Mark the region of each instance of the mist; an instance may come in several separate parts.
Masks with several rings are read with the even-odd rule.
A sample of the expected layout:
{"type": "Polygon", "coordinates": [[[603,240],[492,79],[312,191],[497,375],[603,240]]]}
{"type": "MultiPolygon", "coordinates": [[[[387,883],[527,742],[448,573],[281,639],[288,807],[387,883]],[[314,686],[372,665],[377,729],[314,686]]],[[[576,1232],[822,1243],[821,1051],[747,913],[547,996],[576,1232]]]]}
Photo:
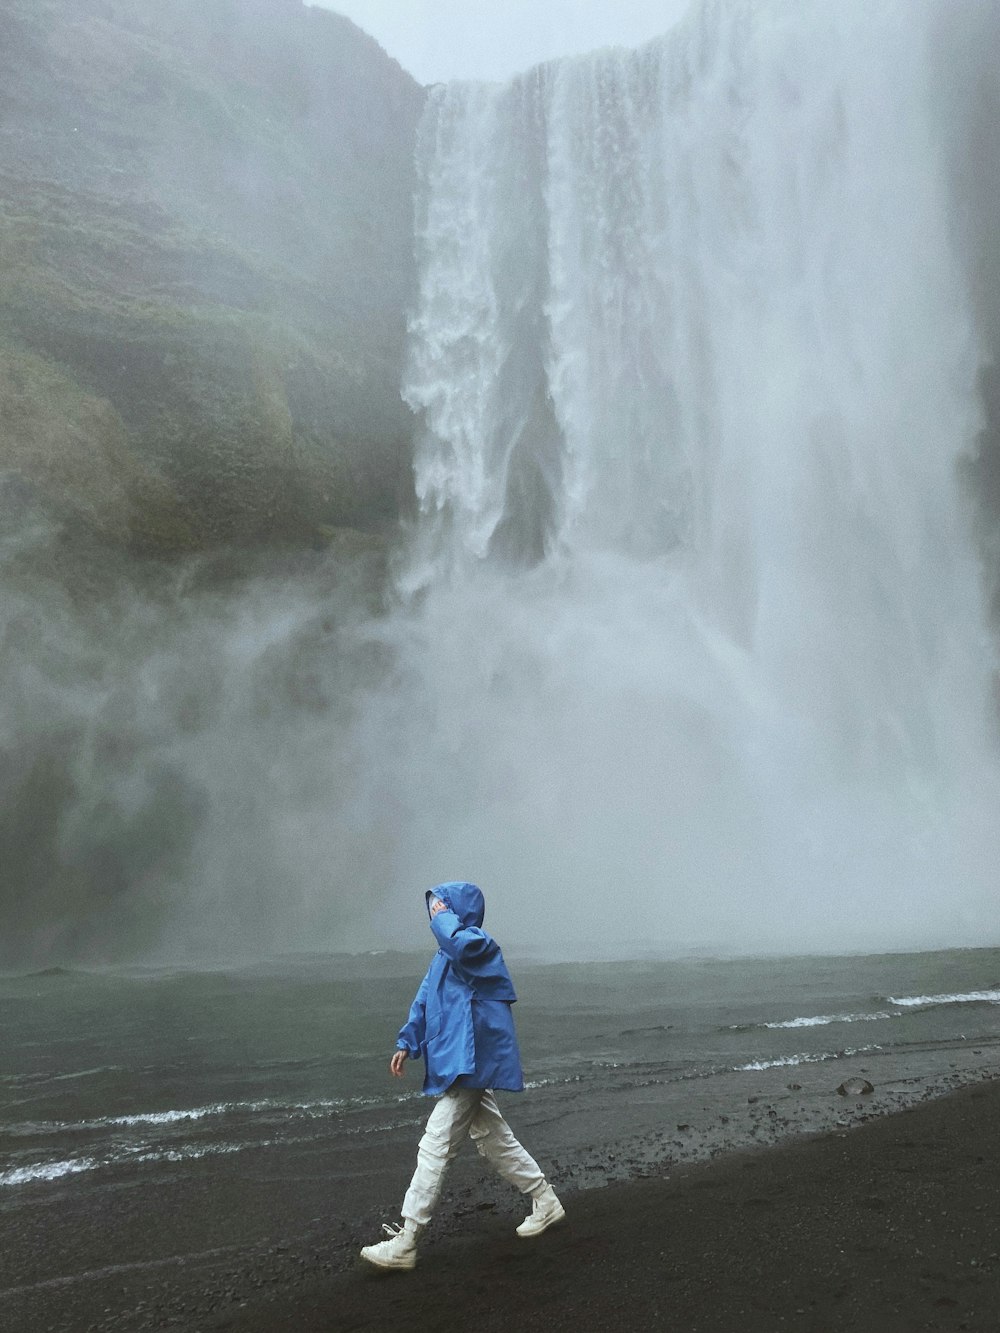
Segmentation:
{"type": "Polygon", "coordinates": [[[612,9],[597,0],[461,0],[365,0],[328,4],[369,32],[423,85],[455,80],[504,81],[542,62],[607,47],[632,47],[662,34],[689,9],[688,0],[622,0],[612,9]]]}
{"type": "Polygon", "coordinates": [[[53,530],[40,520],[18,532],[20,569],[12,569],[10,532],[2,614],[4,706],[2,960],[7,966],[42,966],[57,961],[107,962],[247,957],[317,944],[356,947],[365,942],[351,898],[354,867],[364,862],[375,879],[384,836],[353,824],[351,719],[358,688],[380,667],[368,644],[355,642],[351,630],[371,609],[380,577],[378,554],[271,558],[267,573],[233,574],[209,558],[178,567],[103,571],[99,589],[39,576],[37,544],[56,541],[53,530]]]}
{"type": "MultiPolygon", "coordinates": [[[[359,473],[410,422],[413,488],[389,518],[390,484],[362,492],[376,520],[316,508],[328,474],[308,471],[279,547],[266,543],[259,513],[231,548],[98,555],[91,536],[9,465],[0,513],[3,560],[1,965],[14,968],[424,946],[423,889],[441,880],[472,878],[487,894],[487,921],[511,952],[551,958],[714,952],[874,951],[996,942],[997,758],[994,624],[1000,565],[996,359],[1000,330],[997,242],[997,17],[990,5],[705,4],[642,48],[570,56],[500,84],[444,84],[419,97],[412,248],[394,285],[405,339],[369,418],[364,375],[324,352],[357,443],[335,477],[359,473]]],[[[282,458],[325,458],[317,388],[296,397],[285,385],[289,420],[308,419],[310,435],[282,436],[282,458]]],[[[198,476],[206,454],[156,445],[156,476],[198,476]]],[[[246,375],[272,404],[285,343],[260,372],[260,341],[246,375]]],[[[281,412],[252,417],[270,441],[281,412]]],[[[254,477],[278,476],[264,452],[254,477]]]]}
{"type": "Polygon", "coordinates": [[[504,934],[531,947],[536,906],[567,949],[859,950],[978,943],[994,936],[996,737],[990,701],[996,650],[986,628],[970,510],[959,479],[982,427],[981,368],[987,356],[954,236],[953,178],[940,135],[934,5],[873,15],[859,7],[706,6],[669,35],[635,52],[574,57],[495,90],[457,85],[433,90],[420,128],[417,233],[421,284],[403,392],[425,422],[417,441],[416,486],[422,509],[404,580],[415,601],[398,654],[407,669],[394,688],[393,743],[405,792],[421,792],[402,840],[416,865],[495,866],[504,934]]]}

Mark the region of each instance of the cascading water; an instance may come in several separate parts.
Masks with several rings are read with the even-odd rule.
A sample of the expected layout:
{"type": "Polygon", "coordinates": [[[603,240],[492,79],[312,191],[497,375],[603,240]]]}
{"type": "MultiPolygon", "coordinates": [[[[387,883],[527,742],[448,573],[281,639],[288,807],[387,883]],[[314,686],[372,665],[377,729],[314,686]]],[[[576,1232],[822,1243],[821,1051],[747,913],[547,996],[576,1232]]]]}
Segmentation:
{"type": "Polygon", "coordinates": [[[496,928],[545,952],[687,947],[852,948],[978,942],[993,935],[996,768],[986,697],[993,663],[955,467],[977,431],[976,350],[963,279],[951,249],[946,172],[932,114],[933,4],[803,3],[705,3],[672,33],[636,52],[612,51],[548,64],[504,86],[448,85],[432,89],[420,134],[417,244],[420,278],[404,397],[423,417],[415,465],[420,514],[401,579],[402,607],[385,632],[398,656],[391,689],[369,711],[363,751],[394,760],[371,786],[391,810],[401,884],[465,875],[489,884],[496,928]]]}
{"type": "MultiPolygon", "coordinates": [[[[106,591],[64,585],[67,541],[17,509],[17,489],[0,489],[0,835],[7,873],[0,887],[0,967],[427,944],[418,890],[443,878],[475,878],[487,889],[491,924],[509,949],[570,956],[688,949],[863,950],[998,942],[995,875],[1000,784],[990,699],[995,660],[957,470],[981,427],[976,375],[1000,340],[989,172],[980,191],[959,188],[979,168],[994,103],[974,99],[996,46],[995,6],[939,0],[705,0],[682,25],[647,47],[555,62],[500,86],[453,85],[430,90],[418,148],[418,274],[404,395],[419,413],[415,476],[419,510],[400,558],[392,609],[381,614],[381,563],[375,552],[260,560],[254,579],[220,584],[196,562],[169,570],[109,571],[106,591]]],[[[993,543],[988,457],[972,471],[993,543]]]]}

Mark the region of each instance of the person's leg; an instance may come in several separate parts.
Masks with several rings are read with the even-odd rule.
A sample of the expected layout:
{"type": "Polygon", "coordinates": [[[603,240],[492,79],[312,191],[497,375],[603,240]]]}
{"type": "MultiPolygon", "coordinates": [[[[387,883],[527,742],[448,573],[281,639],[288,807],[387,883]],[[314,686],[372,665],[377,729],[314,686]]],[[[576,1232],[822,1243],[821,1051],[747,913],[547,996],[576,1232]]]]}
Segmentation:
{"type": "Polygon", "coordinates": [[[470,1123],[469,1133],[478,1151],[494,1168],[499,1174],[522,1192],[530,1195],[542,1189],[546,1182],[541,1169],[516,1138],[502,1115],[492,1090],[486,1090],[470,1123]]]}
{"type": "Polygon", "coordinates": [[[415,1266],[417,1242],[424,1226],[430,1221],[440,1195],[447,1166],[465,1139],[482,1095],[479,1089],[451,1088],[439,1099],[430,1116],[418,1147],[417,1165],[402,1206],[403,1227],[383,1226],[390,1239],[362,1248],[361,1257],[380,1267],[410,1269],[415,1266]]]}
{"type": "Polygon", "coordinates": [[[411,1221],[418,1227],[427,1226],[439,1199],[447,1166],[456,1154],[469,1131],[483,1094],[481,1090],[461,1087],[452,1087],[442,1095],[430,1116],[418,1147],[416,1168],[402,1205],[401,1214],[405,1221],[411,1221]]]}
{"type": "Polygon", "coordinates": [[[533,1200],[532,1213],[517,1229],[519,1235],[528,1236],[537,1234],[565,1216],[564,1209],[538,1165],[514,1135],[502,1114],[491,1090],[486,1090],[470,1123],[469,1133],[480,1153],[500,1175],[533,1200]]]}

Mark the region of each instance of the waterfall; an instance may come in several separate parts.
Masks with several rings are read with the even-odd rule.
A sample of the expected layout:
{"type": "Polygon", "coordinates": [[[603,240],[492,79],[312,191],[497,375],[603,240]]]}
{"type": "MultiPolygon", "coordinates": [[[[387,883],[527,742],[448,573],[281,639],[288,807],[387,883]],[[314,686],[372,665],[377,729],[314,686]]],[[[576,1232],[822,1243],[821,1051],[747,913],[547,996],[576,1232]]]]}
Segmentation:
{"type": "Polygon", "coordinates": [[[984,0],[694,0],[688,18],[650,45],[551,62],[502,85],[452,84],[429,90],[417,145],[417,270],[403,395],[416,413],[415,495],[386,598],[382,546],[340,540],[328,552],[264,554],[235,582],[209,561],[105,569],[102,583],[64,579],[74,546],[8,482],[2,490],[0,830],[10,872],[0,906],[0,966],[253,955],[286,950],[427,947],[421,889],[448,878],[480,881],[507,952],[576,957],[688,951],[867,951],[997,943],[997,665],[966,489],[978,488],[979,521],[996,550],[996,409],[986,424],[978,387],[1000,342],[989,130],[995,125],[996,9],[984,0]]]}
{"type": "Polygon", "coordinates": [[[418,139],[418,286],[403,396],[419,415],[415,476],[419,513],[399,576],[400,606],[385,630],[397,660],[390,687],[367,709],[365,751],[392,759],[367,781],[391,811],[400,885],[458,876],[492,887],[493,919],[526,948],[612,951],[669,948],[864,948],[979,942],[993,931],[997,766],[988,704],[994,660],[956,467],[980,425],[974,384],[980,353],[950,229],[947,170],[933,109],[935,3],[706,1],[672,32],[636,51],[611,50],[547,64],[504,85],[450,84],[432,89],[418,139]]]}

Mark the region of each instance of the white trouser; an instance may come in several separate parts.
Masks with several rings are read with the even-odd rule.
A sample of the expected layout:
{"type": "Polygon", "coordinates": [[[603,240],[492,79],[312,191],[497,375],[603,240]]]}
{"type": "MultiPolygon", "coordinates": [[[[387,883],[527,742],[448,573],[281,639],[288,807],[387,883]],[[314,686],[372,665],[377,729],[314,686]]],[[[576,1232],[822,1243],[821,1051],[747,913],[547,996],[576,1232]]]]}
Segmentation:
{"type": "Polygon", "coordinates": [[[452,1087],[441,1096],[430,1116],[418,1147],[417,1166],[402,1205],[401,1216],[423,1226],[430,1221],[439,1198],[448,1164],[457,1153],[467,1134],[475,1143],[478,1151],[498,1173],[525,1194],[535,1194],[544,1189],[546,1182],[540,1168],[515,1137],[500,1111],[492,1090],[452,1087]]]}

